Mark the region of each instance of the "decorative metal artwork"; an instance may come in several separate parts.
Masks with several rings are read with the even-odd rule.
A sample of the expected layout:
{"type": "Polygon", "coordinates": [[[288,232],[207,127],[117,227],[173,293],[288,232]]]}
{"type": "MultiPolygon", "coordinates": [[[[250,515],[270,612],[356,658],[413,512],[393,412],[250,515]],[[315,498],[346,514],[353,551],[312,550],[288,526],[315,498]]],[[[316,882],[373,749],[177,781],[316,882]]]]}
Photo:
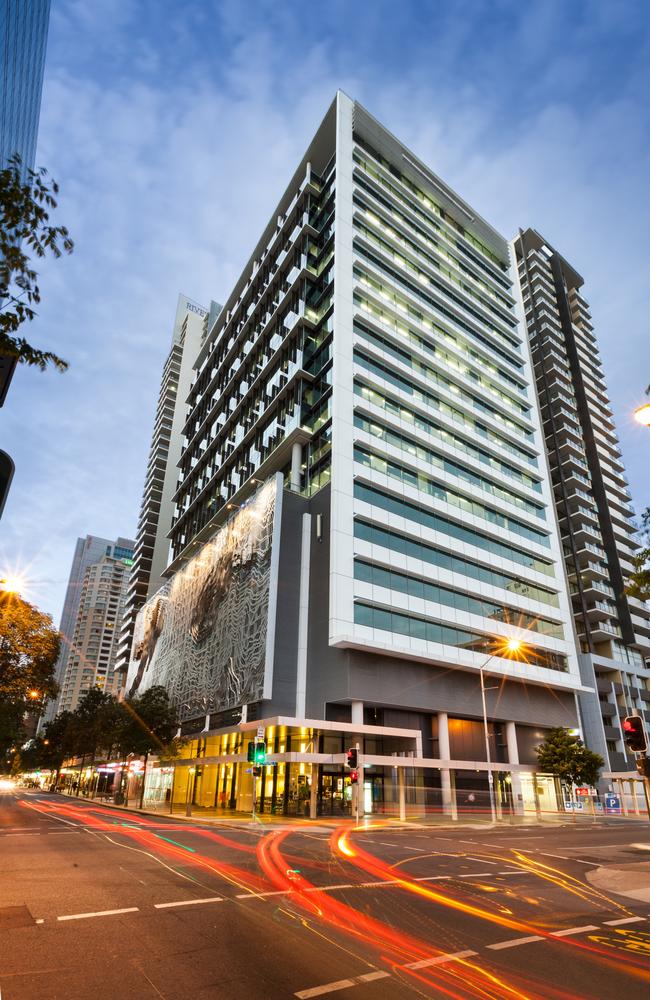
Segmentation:
{"type": "Polygon", "coordinates": [[[268,623],[271,551],[276,495],[276,486],[274,479],[261,488],[218,532],[140,611],[135,624],[133,648],[126,689],[132,694],[156,684],[165,686],[184,719],[210,710],[221,711],[261,699],[263,695],[268,623]]]}

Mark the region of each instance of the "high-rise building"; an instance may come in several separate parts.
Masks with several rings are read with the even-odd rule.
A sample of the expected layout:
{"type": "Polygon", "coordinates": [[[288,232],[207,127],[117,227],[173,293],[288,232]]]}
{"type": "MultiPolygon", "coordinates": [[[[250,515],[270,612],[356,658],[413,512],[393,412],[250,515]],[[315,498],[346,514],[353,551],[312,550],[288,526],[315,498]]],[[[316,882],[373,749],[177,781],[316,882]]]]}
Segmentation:
{"type": "MultiPolygon", "coordinates": [[[[0,169],[6,167],[9,159],[16,153],[21,157],[24,171],[34,165],[40,110],[50,9],[50,0],[0,0],[0,169]]],[[[0,449],[0,517],[9,490],[14,471],[13,458],[0,449]]],[[[16,358],[0,354],[0,407],[3,406],[16,366],[16,358]]]]}
{"type": "Polygon", "coordinates": [[[208,324],[190,391],[166,585],[143,608],[138,618],[128,685],[135,689],[164,682],[181,713],[184,733],[195,736],[183,766],[177,767],[173,793],[204,805],[250,805],[253,780],[261,809],[303,810],[306,800],[326,813],[347,807],[344,748],[359,743],[363,761],[363,805],[369,810],[396,799],[406,774],[415,800],[436,802],[452,812],[457,797],[495,781],[498,810],[556,804],[553,781],[537,775],[534,749],[549,726],[577,724],[576,693],[581,686],[571,611],[527,341],[516,312],[514,271],[508,242],[358,104],[339,92],[223,308],[208,324]],[[253,779],[245,764],[245,743],[259,727],[278,766],[253,779]],[[515,661],[503,648],[509,638],[523,641],[526,655],[515,661]],[[482,695],[490,724],[483,726],[482,695]]]}
{"type": "MultiPolygon", "coordinates": [[[[163,573],[169,561],[169,539],[173,510],[173,496],[177,488],[178,470],[182,444],[182,433],[187,414],[187,398],[193,373],[193,366],[201,344],[208,311],[185,296],[179,295],[170,351],[164,364],[138,524],[133,564],[129,580],[126,605],[120,634],[116,669],[124,674],[128,668],[135,620],[140,607],[161,587],[163,573]]],[[[218,310],[218,306],[212,303],[212,312],[218,310]]]]}
{"type": "Polygon", "coordinates": [[[41,101],[50,10],[50,0],[0,0],[0,64],[1,68],[0,89],[0,166],[5,166],[10,158],[17,153],[26,169],[34,166],[41,101]]]}
{"type": "MultiPolygon", "coordinates": [[[[77,539],[59,629],[62,635],[61,651],[55,669],[55,675],[60,691],[58,699],[48,705],[42,721],[49,721],[57,712],[69,707],[71,699],[63,696],[64,691],[79,691],[72,683],[75,670],[81,682],[84,669],[90,669],[90,665],[79,666],[76,662],[74,672],[72,660],[82,661],[82,656],[77,653],[78,638],[84,635],[88,623],[88,640],[91,636],[91,631],[98,627],[106,633],[99,645],[105,647],[108,633],[117,635],[121,622],[123,598],[119,599],[120,616],[114,614],[114,594],[103,606],[105,586],[106,571],[96,569],[102,562],[119,564],[110,579],[127,579],[133,556],[134,542],[121,537],[113,541],[96,536],[89,535],[77,539]],[[96,618],[99,623],[102,619],[102,608],[104,612],[104,624],[96,626],[89,623],[96,618]]],[[[111,656],[111,672],[114,668],[116,647],[111,656]]],[[[115,589],[115,583],[110,583],[108,590],[115,589]]],[[[106,661],[102,651],[102,670],[106,661]]],[[[99,670],[99,656],[96,666],[99,670]]]]}
{"type": "Polygon", "coordinates": [[[551,471],[553,489],[580,648],[583,681],[592,691],[580,697],[587,742],[606,759],[605,779],[636,776],[633,754],[627,756],[622,731],[622,717],[638,713],[650,723],[650,607],[624,593],[626,581],[633,569],[633,557],[638,544],[635,538],[634,514],[587,300],[582,296],[583,277],[537,232],[529,228],[515,239],[516,258],[551,471]]]}

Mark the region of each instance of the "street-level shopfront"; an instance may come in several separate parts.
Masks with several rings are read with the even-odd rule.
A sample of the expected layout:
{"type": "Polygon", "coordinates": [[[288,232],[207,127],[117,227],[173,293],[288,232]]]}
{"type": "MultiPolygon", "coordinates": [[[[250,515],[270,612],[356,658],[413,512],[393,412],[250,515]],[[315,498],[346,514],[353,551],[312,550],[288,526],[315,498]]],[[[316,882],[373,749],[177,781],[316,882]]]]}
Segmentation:
{"type": "MultiPolygon", "coordinates": [[[[173,813],[220,816],[243,812],[300,817],[344,817],[354,814],[355,795],[359,795],[359,813],[391,816],[490,811],[490,800],[487,770],[457,761],[448,769],[436,762],[427,767],[420,754],[417,731],[395,730],[360,734],[286,725],[260,726],[266,747],[266,763],[257,777],[247,759],[248,743],[256,738],[256,727],[190,738],[175,761],[150,761],[147,768],[144,793],[144,808],[173,813]],[[344,762],[346,749],[357,744],[361,752],[357,789],[353,789],[350,773],[344,762]]],[[[515,813],[556,811],[559,805],[552,776],[536,774],[530,768],[502,765],[493,768],[496,811],[501,816],[515,813]]]]}

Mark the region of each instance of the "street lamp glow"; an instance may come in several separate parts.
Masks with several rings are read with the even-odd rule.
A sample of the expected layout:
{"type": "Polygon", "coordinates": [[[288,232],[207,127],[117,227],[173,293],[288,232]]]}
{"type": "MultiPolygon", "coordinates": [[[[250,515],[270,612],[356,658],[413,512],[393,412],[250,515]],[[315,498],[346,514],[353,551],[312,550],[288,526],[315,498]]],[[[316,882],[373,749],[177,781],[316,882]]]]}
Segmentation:
{"type": "Polygon", "coordinates": [[[634,417],[637,422],[645,426],[650,426],[650,403],[647,403],[634,410],[634,417]]]}

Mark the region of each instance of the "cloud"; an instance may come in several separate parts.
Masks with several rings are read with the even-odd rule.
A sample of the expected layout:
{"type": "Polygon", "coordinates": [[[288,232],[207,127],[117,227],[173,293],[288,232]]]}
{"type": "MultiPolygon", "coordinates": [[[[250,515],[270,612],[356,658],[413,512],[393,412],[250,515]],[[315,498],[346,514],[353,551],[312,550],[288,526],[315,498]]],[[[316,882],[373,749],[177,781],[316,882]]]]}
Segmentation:
{"type": "Polygon", "coordinates": [[[166,3],[64,0],[53,7],[38,157],[61,183],[60,216],[77,242],[74,256],[41,267],[43,304],[29,335],[68,358],[72,367],[66,376],[19,371],[3,413],[6,448],[15,456],[17,472],[3,519],[2,559],[32,558],[44,608],[59,613],[77,535],[134,535],[162,364],[168,350],[177,295],[180,290],[201,302],[224,301],[338,86],[357,98],[506,236],[529,224],[541,230],[584,275],[637,499],[650,504],[647,472],[635,453],[645,444],[625,416],[650,379],[647,344],[647,183],[649,150],[643,88],[648,29],[637,24],[638,5],[630,4],[630,18],[614,19],[594,5],[532,4],[493,3],[332,5],[317,18],[305,19],[302,4],[166,3]],[[566,17],[578,44],[565,48],[566,17]]]}

